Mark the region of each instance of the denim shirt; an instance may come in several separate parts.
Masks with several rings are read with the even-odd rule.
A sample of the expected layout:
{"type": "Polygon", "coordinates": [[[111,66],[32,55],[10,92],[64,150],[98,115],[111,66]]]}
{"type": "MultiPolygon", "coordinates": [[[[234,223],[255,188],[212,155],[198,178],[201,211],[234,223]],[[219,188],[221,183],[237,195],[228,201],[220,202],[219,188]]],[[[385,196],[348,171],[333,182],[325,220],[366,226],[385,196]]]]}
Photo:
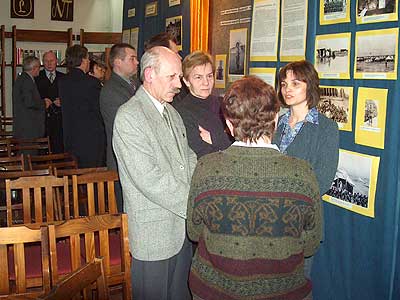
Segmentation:
{"type": "Polygon", "coordinates": [[[293,141],[297,135],[301,130],[305,122],[309,122],[318,125],[318,110],[314,107],[309,110],[304,120],[296,123],[294,127],[295,128],[291,128],[289,124],[290,114],[291,114],[290,110],[283,115],[278,123],[278,127],[284,126],[282,132],[281,141],[279,146],[281,153],[286,153],[286,150],[293,141]]]}

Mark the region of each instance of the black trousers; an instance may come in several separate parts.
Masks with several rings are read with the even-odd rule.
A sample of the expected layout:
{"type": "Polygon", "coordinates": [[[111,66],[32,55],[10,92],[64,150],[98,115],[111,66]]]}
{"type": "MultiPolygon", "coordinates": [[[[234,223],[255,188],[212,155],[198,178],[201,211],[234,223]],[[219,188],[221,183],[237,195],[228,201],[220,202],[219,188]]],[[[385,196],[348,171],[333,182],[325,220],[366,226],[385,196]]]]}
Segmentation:
{"type": "Polygon", "coordinates": [[[188,300],[192,299],[189,289],[188,280],[192,256],[192,244],[186,237],[182,248],[177,255],[165,260],[155,261],[143,261],[133,258],[132,261],[131,271],[132,279],[132,289],[133,299],[138,300],[188,300]]]}

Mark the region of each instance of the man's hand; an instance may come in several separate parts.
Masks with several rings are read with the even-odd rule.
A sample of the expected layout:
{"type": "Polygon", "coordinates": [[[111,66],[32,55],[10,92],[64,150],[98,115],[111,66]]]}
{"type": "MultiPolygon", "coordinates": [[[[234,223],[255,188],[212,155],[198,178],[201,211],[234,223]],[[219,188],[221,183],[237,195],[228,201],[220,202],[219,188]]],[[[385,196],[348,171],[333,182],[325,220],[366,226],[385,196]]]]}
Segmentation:
{"type": "Polygon", "coordinates": [[[62,106],[61,105],[61,99],[60,98],[56,98],[56,99],[53,103],[58,107],[62,106]]]}
{"type": "Polygon", "coordinates": [[[53,102],[48,98],[44,98],[45,104],[46,109],[50,108],[48,107],[51,106],[53,102]]]}
{"type": "Polygon", "coordinates": [[[212,144],[211,136],[209,131],[206,130],[200,126],[199,127],[199,132],[201,137],[203,141],[209,144],[212,144]]]}

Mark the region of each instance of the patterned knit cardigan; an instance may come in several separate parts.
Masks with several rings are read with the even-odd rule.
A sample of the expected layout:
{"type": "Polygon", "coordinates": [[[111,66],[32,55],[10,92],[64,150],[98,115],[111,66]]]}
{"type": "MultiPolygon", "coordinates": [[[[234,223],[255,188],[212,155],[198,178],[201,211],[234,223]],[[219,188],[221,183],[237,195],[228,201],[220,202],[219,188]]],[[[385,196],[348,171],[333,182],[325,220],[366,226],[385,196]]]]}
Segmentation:
{"type": "Polygon", "coordinates": [[[189,282],[194,298],[211,300],[238,299],[258,299],[293,300],[302,299],[311,292],[311,282],[305,278],[303,267],[304,256],[312,256],[320,244],[322,227],[321,205],[317,181],[309,164],[302,160],[286,156],[273,149],[267,148],[253,148],[232,146],[224,151],[207,155],[200,159],[193,176],[188,206],[188,233],[191,240],[199,242],[192,264],[189,282]]]}

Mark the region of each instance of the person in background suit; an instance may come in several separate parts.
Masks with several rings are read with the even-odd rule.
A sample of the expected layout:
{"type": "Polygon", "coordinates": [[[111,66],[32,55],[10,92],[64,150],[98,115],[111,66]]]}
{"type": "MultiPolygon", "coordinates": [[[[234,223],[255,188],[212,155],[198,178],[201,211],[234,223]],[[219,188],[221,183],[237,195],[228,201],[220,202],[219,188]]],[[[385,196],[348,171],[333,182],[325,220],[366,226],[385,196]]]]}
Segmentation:
{"type": "Polygon", "coordinates": [[[118,168],[124,196],[124,209],[129,217],[129,238],[132,257],[132,283],[135,299],[158,300],[168,299],[181,300],[191,299],[188,287],[188,276],[192,254],[191,244],[187,239],[185,227],[187,201],[191,177],[196,163],[196,155],[188,146],[185,127],[181,118],[177,112],[170,104],[181,86],[180,78],[182,74],[180,58],[172,51],[164,47],[155,47],[145,52],[141,60],[141,78],[143,82],[133,97],[119,108],[114,122],[113,145],[118,164],[118,168]]]}
{"type": "Polygon", "coordinates": [[[58,80],[65,75],[65,74],[56,70],[57,64],[57,60],[56,56],[51,50],[43,54],[44,69],[39,72],[39,76],[35,77],[35,81],[41,97],[45,101],[46,107],[46,134],[49,136],[51,149],[53,153],[60,153],[64,152],[63,145],[62,123],[61,104],[61,99],[59,98],[58,85],[58,80]]]}
{"type": "Polygon", "coordinates": [[[99,59],[95,57],[92,57],[90,60],[89,70],[88,74],[96,78],[100,81],[102,86],[103,86],[105,80],[105,76],[107,68],[106,64],[102,61],[99,59]]]}
{"type": "MultiPolygon", "coordinates": [[[[109,62],[112,68],[112,72],[110,78],[103,87],[100,94],[100,109],[104,122],[106,133],[107,142],[106,155],[107,167],[111,170],[117,170],[117,164],[112,147],[112,141],[113,127],[115,116],[119,107],[130,99],[135,93],[140,84],[137,79],[131,80],[134,75],[136,75],[138,62],[135,48],[128,44],[122,43],[120,44],[116,44],[111,48],[110,53],[109,62]]],[[[123,212],[123,203],[122,192],[120,184],[118,183],[115,188],[117,200],[118,211],[123,212]]]]}
{"type": "Polygon", "coordinates": [[[40,138],[44,136],[45,132],[45,103],[40,96],[39,92],[35,83],[34,78],[39,75],[40,65],[39,59],[33,56],[27,56],[23,62],[23,72],[18,77],[15,82],[12,93],[13,105],[13,136],[16,138],[40,138]]]}
{"type": "Polygon", "coordinates": [[[66,50],[66,61],[69,72],[59,81],[59,94],[63,102],[62,106],[64,139],[64,150],[76,156],[80,168],[105,166],[105,133],[104,126],[100,111],[99,102],[99,98],[101,87],[100,81],[92,76],[86,74],[89,69],[89,63],[88,50],[84,47],[77,45],[73,45],[66,50]]]}
{"type": "MultiPolygon", "coordinates": [[[[158,46],[162,46],[168,48],[174,52],[182,59],[182,57],[179,51],[176,38],[172,36],[169,32],[162,32],[152,37],[147,41],[146,41],[144,46],[144,50],[147,51],[152,48],[158,46]]],[[[189,89],[187,87],[181,79],[181,84],[182,86],[179,93],[175,96],[173,102],[175,103],[179,102],[185,98],[189,93],[189,89]]]]}

